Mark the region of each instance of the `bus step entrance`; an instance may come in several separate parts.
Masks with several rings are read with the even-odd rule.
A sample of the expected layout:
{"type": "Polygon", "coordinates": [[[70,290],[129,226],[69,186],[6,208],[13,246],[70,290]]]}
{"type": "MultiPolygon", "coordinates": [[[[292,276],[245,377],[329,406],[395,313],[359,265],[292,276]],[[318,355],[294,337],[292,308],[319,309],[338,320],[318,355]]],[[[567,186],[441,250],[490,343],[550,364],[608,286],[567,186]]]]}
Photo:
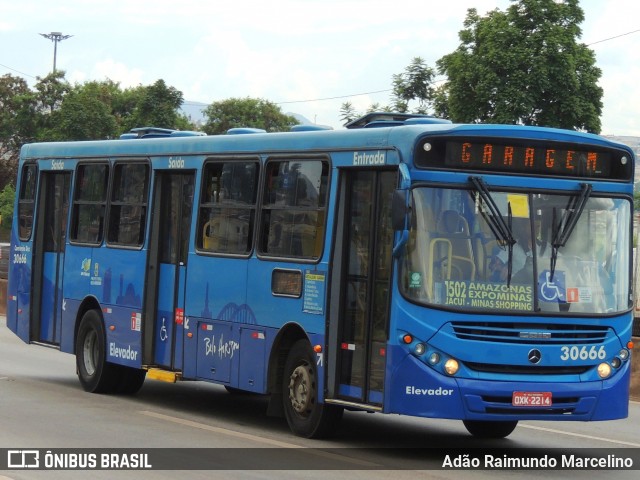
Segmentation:
{"type": "Polygon", "coordinates": [[[181,378],[181,372],[176,372],[164,370],[156,368],[148,368],[146,378],[170,383],[174,383],[181,378]]]}

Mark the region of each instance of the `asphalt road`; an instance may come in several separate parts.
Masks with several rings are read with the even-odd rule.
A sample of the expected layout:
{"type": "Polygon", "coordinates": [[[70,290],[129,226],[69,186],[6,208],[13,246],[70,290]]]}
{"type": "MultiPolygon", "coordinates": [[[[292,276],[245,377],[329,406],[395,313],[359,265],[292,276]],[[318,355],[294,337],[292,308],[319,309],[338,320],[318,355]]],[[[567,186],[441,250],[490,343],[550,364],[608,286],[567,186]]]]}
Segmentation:
{"type": "Polygon", "coordinates": [[[362,479],[468,478],[493,479],[497,478],[638,478],[638,471],[555,470],[474,469],[470,470],[440,469],[444,452],[484,452],[487,448],[508,449],[516,453],[536,449],[570,455],[591,449],[620,456],[627,453],[637,459],[640,454],[640,403],[631,402],[629,419],[607,422],[582,423],[568,422],[522,422],[511,436],[504,440],[482,441],[469,436],[461,422],[353,412],[346,412],[337,436],[331,440],[308,440],[291,435],[284,419],[266,417],[266,400],[263,396],[230,394],[222,387],[201,382],[181,382],[176,385],[148,380],[136,396],[99,395],[84,393],[76,377],[74,357],[48,348],[24,344],[6,328],[4,317],[0,317],[0,452],[4,449],[93,449],[100,451],[111,448],[154,449],[155,455],[187,455],[181,461],[201,465],[205,455],[211,470],[191,470],[188,463],[184,471],[157,470],[149,471],[42,471],[10,470],[0,471],[0,479],[133,478],[153,479],[182,478],[316,479],[337,478],[362,479]],[[204,448],[217,450],[197,451],[180,450],[187,448],[204,448]]]}

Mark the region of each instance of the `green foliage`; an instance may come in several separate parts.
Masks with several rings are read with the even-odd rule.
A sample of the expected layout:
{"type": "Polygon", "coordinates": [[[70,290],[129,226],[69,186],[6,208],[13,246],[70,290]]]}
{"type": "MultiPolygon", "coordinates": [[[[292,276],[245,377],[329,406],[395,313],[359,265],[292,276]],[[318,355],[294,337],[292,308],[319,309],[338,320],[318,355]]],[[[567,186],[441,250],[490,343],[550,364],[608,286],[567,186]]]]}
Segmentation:
{"type": "Polygon", "coordinates": [[[38,82],[35,84],[36,94],[37,108],[40,113],[47,114],[51,114],[60,107],[67,93],[71,90],[71,86],[66,80],[64,71],[59,70],[51,73],[43,78],[37,77],[38,82]]]}
{"type": "Polygon", "coordinates": [[[52,114],[53,127],[50,131],[53,140],[79,140],[102,139],[113,137],[116,131],[116,117],[112,114],[109,104],[103,101],[89,89],[76,88],[66,96],[60,108],[52,114]]]}
{"type": "Polygon", "coordinates": [[[602,72],[595,65],[595,55],[586,45],[576,42],[581,34],[580,25],[585,17],[578,0],[512,0],[512,5],[504,12],[496,9],[481,18],[475,9],[469,9],[464,24],[464,28],[459,34],[461,43],[456,50],[436,61],[439,72],[447,75],[448,81],[436,95],[436,111],[438,115],[446,114],[455,122],[489,122],[511,124],[540,125],[600,132],[603,90],[597,84],[602,72]]]}
{"type": "Polygon", "coordinates": [[[173,87],[168,87],[164,81],[160,79],[150,86],[140,86],[127,92],[127,100],[123,103],[128,106],[129,113],[124,122],[125,132],[135,127],[150,126],[165,128],[176,128],[180,118],[178,111],[183,102],[183,93],[173,87]]]}
{"type": "Polygon", "coordinates": [[[221,134],[232,128],[245,127],[264,129],[268,132],[286,131],[298,123],[294,117],[285,115],[277,105],[266,100],[246,97],[248,98],[234,98],[212,103],[203,111],[208,120],[202,129],[208,134],[221,134]]]}
{"type": "Polygon", "coordinates": [[[348,123],[358,118],[359,115],[351,103],[352,102],[345,102],[341,105],[340,114],[340,118],[343,123],[344,124],[348,123]]]}
{"type": "Polygon", "coordinates": [[[409,102],[414,101],[418,101],[418,106],[413,111],[413,113],[427,114],[430,108],[434,98],[435,90],[433,86],[434,75],[435,75],[434,69],[428,66],[421,57],[415,57],[403,73],[393,75],[393,110],[404,113],[409,111],[409,102]]]}
{"type": "MultiPolygon", "coordinates": [[[[421,57],[415,57],[403,72],[392,76],[393,88],[391,105],[382,105],[378,103],[371,104],[367,109],[367,113],[376,112],[392,112],[428,114],[435,102],[437,89],[433,86],[435,72],[433,68],[429,67],[421,57]],[[410,110],[410,105],[417,102],[417,106],[410,110]]],[[[345,124],[364,115],[356,110],[350,102],[346,102],[341,105],[340,118],[345,124]]]]}
{"type": "Polygon", "coordinates": [[[33,140],[36,134],[36,115],[35,98],[24,79],[7,74],[0,78],[0,189],[6,185],[14,182],[19,156],[19,150],[22,144],[33,140]]]}
{"type": "Polygon", "coordinates": [[[31,91],[24,79],[10,75],[0,76],[0,189],[7,184],[15,185],[19,152],[22,145],[34,141],[54,141],[85,140],[115,138],[134,127],[151,126],[178,129],[195,129],[186,117],[178,112],[183,100],[183,93],[172,87],[167,86],[162,79],[151,85],[122,90],[117,82],[109,80],[88,82],[72,86],[65,80],[65,71],[57,71],[39,79],[31,91]]]}
{"type": "Polygon", "coordinates": [[[0,227],[4,230],[10,230],[11,228],[13,214],[15,195],[15,189],[11,184],[7,184],[0,192],[0,215],[2,219],[2,223],[0,227]]]}

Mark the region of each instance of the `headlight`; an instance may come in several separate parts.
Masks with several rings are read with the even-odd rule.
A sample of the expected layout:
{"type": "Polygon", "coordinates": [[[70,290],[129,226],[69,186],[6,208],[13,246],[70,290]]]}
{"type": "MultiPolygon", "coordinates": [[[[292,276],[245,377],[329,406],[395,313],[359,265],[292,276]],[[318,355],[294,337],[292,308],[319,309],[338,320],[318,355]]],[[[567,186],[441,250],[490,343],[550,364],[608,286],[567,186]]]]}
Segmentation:
{"type": "Polygon", "coordinates": [[[611,366],[607,363],[602,363],[598,366],[597,371],[600,378],[604,379],[610,376],[611,372],[611,366]]]}
{"type": "Polygon", "coordinates": [[[444,368],[447,374],[451,375],[455,375],[457,372],[459,368],[459,363],[454,359],[448,359],[445,363],[444,368]]]}

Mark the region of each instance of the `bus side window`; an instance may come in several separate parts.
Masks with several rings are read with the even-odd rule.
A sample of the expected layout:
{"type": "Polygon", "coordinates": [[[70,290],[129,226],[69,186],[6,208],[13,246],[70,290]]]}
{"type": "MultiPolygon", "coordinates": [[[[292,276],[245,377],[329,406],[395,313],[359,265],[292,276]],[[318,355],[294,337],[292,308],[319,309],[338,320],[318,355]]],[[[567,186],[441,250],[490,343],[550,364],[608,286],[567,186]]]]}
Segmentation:
{"type": "Polygon", "coordinates": [[[204,182],[202,191],[199,211],[197,245],[198,249],[213,253],[239,254],[246,255],[251,251],[254,228],[257,197],[257,183],[259,170],[257,161],[234,161],[223,162],[212,162],[205,165],[204,182]]]}
{"type": "Polygon", "coordinates": [[[107,188],[109,176],[109,168],[107,164],[82,164],[77,167],[73,208],[73,219],[70,237],[72,241],[97,245],[101,243],[103,238],[107,188]]]}
{"type": "Polygon", "coordinates": [[[23,167],[20,186],[18,210],[19,230],[19,238],[24,241],[29,239],[31,235],[33,224],[34,205],[37,179],[37,168],[36,164],[28,164],[23,167]]]}
{"type": "Polygon", "coordinates": [[[111,244],[127,246],[141,246],[144,241],[145,224],[149,181],[149,166],[143,163],[123,164],[116,163],[114,170],[114,177],[109,216],[109,225],[107,237],[107,241],[111,244]]]}
{"type": "Polygon", "coordinates": [[[261,223],[260,244],[260,253],[271,256],[317,259],[321,256],[323,245],[327,186],[329,171],[328,162],[319,160],[268,161],[261,223]]]}

